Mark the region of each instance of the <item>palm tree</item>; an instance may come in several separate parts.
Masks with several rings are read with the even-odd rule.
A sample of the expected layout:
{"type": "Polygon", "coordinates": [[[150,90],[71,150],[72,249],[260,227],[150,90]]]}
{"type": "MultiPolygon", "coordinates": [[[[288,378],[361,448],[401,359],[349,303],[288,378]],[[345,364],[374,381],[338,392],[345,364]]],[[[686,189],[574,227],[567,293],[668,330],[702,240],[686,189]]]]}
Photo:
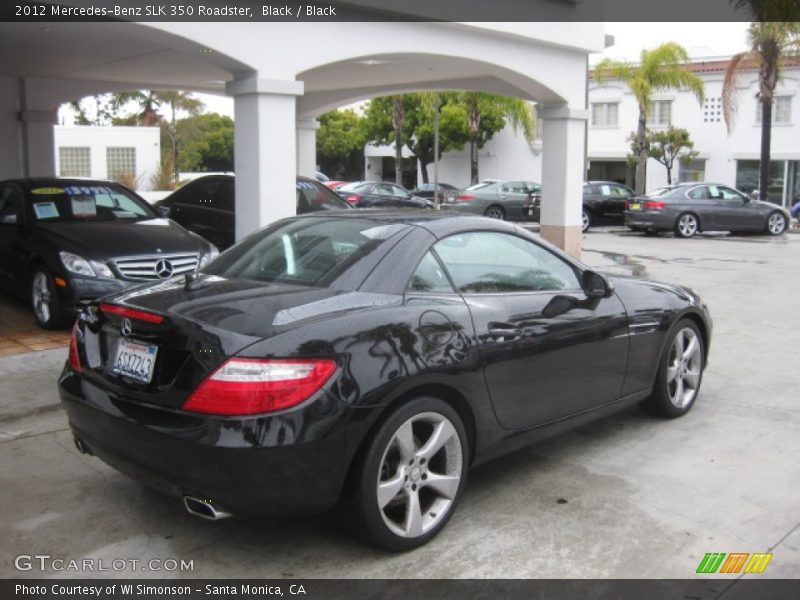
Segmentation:
{"type": "Polygon", "coordinates": [[[738,76],[742,70],[757,68],[759,73],[759,91],[757,95],[761,108],[761,141],[759,175],[759,198],[766,201],[769,181],[772,111],[775,88],[780,79],[784,58],[800,53],[800,22],[751,22],[747,36],[749,50],[733,56],[729,63],[724,77],[722,95],[723,115],[729,133],[734,126],[737,110],[737,90],[738,76]]]}
{"type": "Polygon", "coordinates": [[[530,102],[519,98],[502,96],[481,92],[474,92],[468,91],[460,94],[460,100],[466,105],[468,124],[470,135],[470,162],[471,184],[478,183],[479,177],[478,152],[479,146],[482,114],[487,110],[499,111],[505,119],[511,123],[515,131],[522,130],[525,139],[530,143],[534,142],[536,123],[535,114],[530,102]]]}
{"type": "Polygon", "coordinates": [[[162,105],[165,104],[169,106],[170,110],[170,123],[168,129],[168,133],[171,141],[172,149],[172,160],[174,175],[176,182],[179,175],[179,154],[177,140],[177,111],[182,110],[187,112],[192,115],[196,115],[203,109],[204,105],[199,99],[192,97],[190,93],[183,91],[162,91],[153,93],[162,105]]]}
{"type": "Polygon", "coordinates": [[[142,126],[152,126],[157,125],[161,118],[157,111],[162,101],[158,97],[157,93],[151,90],[146,90],[142,91],[137,91],[117,92],[112,94],[111,101],[112,108],[117,112],[126,105],[131,102],[136,103],[141,110],[136,116],[137,123],[142,126]]]}
{"type": "Polygon", "coordinates": [[[635,138],[636,160],[635,188],[637,193],[644,193],[648,150],[646,141],[647,127],[647,116],[652,104],[652,93],[658,91],[672,89],[688,88],[702,104],[704,97],[704,87],[703,80],[695,74],[688,71],[685,67],[689,60],[688,54],[682,46],[672,42],[668,42],[651,50],[644,49],[641,53],[639,64],[635,64],[625,61],[614,61],[606,58],[595,66],[594,77],[598,84],[608,80],[621,80],[629,86],[637,101],[639,109],[638,125],[635,138]]]}

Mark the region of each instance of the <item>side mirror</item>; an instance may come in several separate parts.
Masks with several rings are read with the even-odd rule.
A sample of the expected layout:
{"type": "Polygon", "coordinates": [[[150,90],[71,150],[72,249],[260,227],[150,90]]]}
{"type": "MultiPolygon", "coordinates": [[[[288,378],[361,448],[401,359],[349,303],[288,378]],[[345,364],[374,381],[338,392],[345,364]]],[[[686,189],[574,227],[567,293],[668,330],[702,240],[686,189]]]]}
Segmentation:
{"type": "Polygon", "coordinates": [[[171,208],[168,206],[161,205],[157,205],[156,209],[162,217],[167,218],[168,218],[171,212],[171,208]]]}
{"type": "Polygon", "coordinates": [[[16,225],[20,224],[19,214],[15,213],[10,213],[12,214],[7,214],[0,217],[0,224],[9,225],[16,225]]]}
{"type": "Polygon", "coordinates": [[[609,298],[613,293],[613,287],[609,281],[602,275],[594,271],[586,270],[582,276],[582,286],[587,298],[609,298]]]}

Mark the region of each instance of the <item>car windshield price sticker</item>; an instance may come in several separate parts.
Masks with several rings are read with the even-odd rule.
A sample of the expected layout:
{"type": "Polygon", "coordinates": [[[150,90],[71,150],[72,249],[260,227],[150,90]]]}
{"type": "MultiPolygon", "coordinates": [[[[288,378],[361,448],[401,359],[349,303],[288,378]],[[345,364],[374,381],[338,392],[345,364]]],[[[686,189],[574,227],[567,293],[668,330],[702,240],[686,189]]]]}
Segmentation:
{"type": "Polygon", "coordinates": [[[34,203],[33,206],[37,219],[41,220],[59,217],[59,212],[54,202],[42,202],[38,203],[34,203]]]}
{"type": "Polygon", "coordinates": [[[116,373],[130,378],[143,383],[149,383],[152,378],[157,351],[157,346],[151,345],[144,345],[131,342],[127,340],[121,339],[118,347],[112,370],[116,373]]]}

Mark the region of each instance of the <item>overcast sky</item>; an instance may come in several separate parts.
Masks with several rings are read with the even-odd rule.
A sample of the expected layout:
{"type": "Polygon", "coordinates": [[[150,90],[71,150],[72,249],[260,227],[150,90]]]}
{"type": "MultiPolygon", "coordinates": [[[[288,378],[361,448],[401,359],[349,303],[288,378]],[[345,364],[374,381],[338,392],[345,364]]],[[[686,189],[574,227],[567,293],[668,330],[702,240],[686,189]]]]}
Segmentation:
{"type": "MultiPolygon", "coordinates": [[[[674,41],[684,46],[693,57],[720,55],[732,55],[745,49],[747,23],[605,23],[605,32],[615,38],[614,45],[601,54],[590,56],[590,64],[594,64],[603,58],[637,60],[643,48],[651,48],[668,41],[674,41]]],[[[233,101],[229,98],[197,94],[206,104],[206,110],[233,116],[233,101]]]]}

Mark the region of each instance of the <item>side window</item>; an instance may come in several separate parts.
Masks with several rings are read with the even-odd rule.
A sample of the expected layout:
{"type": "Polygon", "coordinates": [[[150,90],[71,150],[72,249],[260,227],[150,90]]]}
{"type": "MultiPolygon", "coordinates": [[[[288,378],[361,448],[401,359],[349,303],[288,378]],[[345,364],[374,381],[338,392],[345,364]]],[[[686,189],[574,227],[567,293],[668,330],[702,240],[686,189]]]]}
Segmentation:
{"type": "Polygon", "coordinates": [[[429,250],[423,257],[414,273],[410,279],[407,288],[409,291],[420,292],[443,293],[453,293],[452,287],[438,262],[429,250]]]}
{"type": "Polygon", "coordinates": [[[589,195],[593,194],[593,191],[591,185],[585,184],[583,187],[583,194],[585,195],[589,195]]]}
{"type": "Polygon", "coordinates": [[[214,206],[214,202],[216,194],[220,186],[220,180],[216,179],[210,179],[199,181],[192,185],[183,192],[178,199],[178,202],[185,205],[210,207],[214,206]]]}
{"type": "Polygon", "coordinates": [[[693,199],[707,199],[711,197],[708,186],[700,186],[693,189],[688,192],[688,196],[693,199]]]}
{"type": "Polygon", "coordinates": [[[21,222],[23,205],[21,193],[15,188],[11,186],[2,186],[0,189],[0,223],[12,224],[21,222]]]}
{"type": "Polygon", "coordinates": [[[403,197],[409,197],[410,195],[408,191],[401,187],[396,185],[392,186],[392,194],[396,196],[403,197]]]}
{"type": "Polygon", "coordinates": [[[598,187],[600,191],[599,190],[600,195],[605,196],[609,196],[613,195],[613,186],[612,186],[608,184],[600,184],[598,187]]]}
{"type": "Polygon", "coordinates": [[[731,203],[736,203],[745,201],[745,197],[735,190],[724,186],[717,186],[717,189],[721,196],[723,200],[733,202],[731,203]]]}
{"type": "Polygon", "coordinates": [[[622,186],[618,185],[614,185],[611,189],[612,195],[619,197],[626,197],[631,196],[630,191],[626,188],[622,186]]]}
{"type": "Polygon", "coordinates": [[[434,248],[451,276],[458,290],[463,293],[484,293],[519,292],[581,289],[577,274],[571,265],[539,245],[510,234],[495,232],[474,232],[451,236],[437,243],[434,248]]]}

